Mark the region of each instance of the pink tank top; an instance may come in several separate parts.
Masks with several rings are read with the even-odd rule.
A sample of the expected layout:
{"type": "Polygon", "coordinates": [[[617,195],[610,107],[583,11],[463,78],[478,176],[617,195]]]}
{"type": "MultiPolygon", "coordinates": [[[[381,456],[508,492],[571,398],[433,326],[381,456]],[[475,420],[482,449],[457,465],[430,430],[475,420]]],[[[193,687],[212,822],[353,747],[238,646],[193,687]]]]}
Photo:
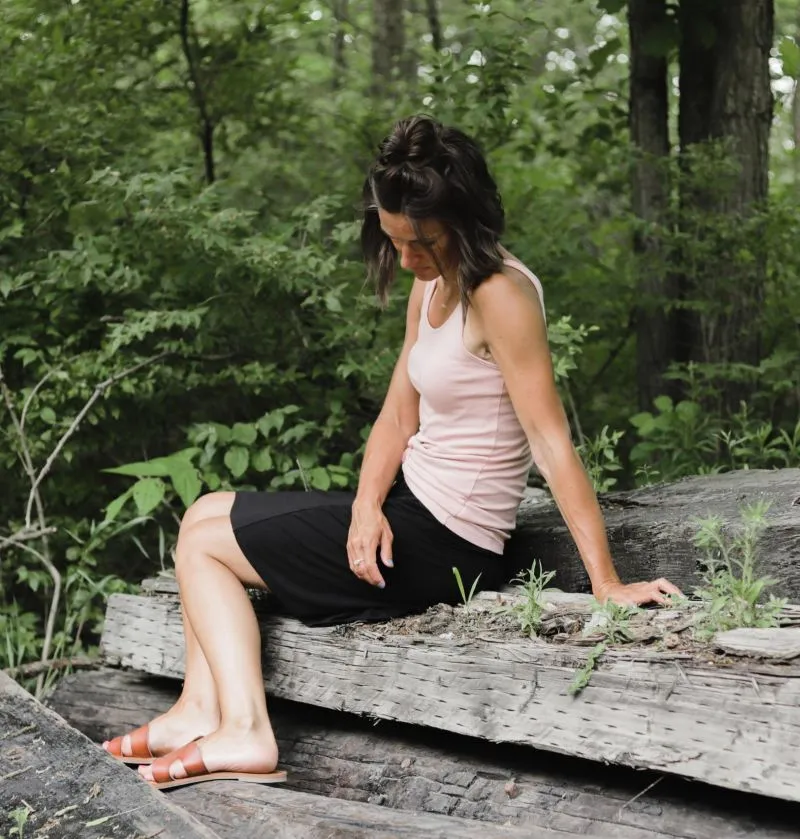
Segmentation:
{"type": "MultiPolygon", "coordinates": [[[[499,554],[514,527],[531,463],[531,455],[527,439],[514,410],[498,366],[469,352],[464,346],[462,308],[460,303],[442,326],[434,329],[430,324],[427,312],[436,283],[430,282],[424,293],[418,338],[409,355],[408,370],[411,381],[420,395],[420,429],[409,441],[403,456],[403,472],[406,483],[414,494],[441,523],[469,542],[499,554]]],[[[533,282],[542,303],[543,294],[540,282],[525,266],[513,259],[504,259],[505,264],[518,270],[533,282]]]]}

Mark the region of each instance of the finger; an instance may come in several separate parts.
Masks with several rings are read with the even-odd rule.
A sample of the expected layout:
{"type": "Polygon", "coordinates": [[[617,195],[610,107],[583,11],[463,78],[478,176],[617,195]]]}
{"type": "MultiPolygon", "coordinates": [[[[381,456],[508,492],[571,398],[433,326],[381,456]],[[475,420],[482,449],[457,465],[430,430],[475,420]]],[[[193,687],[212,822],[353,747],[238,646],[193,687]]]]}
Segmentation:
{"type": "Polygon", "coordinates": [[[362,572],[359,576],[366,582],[379,588],[385,588],[385,582],[379,570],[378,569],[377,562],[374,558],[372,561],[367,561],[359,567],[362,572]]]}
{"type": "Polygon", "coordinates": [[[388,525],[383,528],[380,546],[380,557],[384,565],[391,568],[394,567],[392,549],[393,535],[388,525]]]}
{"type": "Polygon", "coordinates": [[[678,596],[682,596],[682,591],[668,580],[663,578],[660,578],[655,581],[661,591],[669,594],[673,594],[678,596]]]}

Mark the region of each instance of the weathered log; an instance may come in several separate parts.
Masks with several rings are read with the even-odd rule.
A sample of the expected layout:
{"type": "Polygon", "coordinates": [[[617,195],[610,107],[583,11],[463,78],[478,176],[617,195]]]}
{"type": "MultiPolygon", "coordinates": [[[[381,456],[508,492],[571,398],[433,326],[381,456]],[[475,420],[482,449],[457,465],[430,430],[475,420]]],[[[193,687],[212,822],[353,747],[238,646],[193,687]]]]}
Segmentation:
{"type": "Polygon", "coordinates": [[[0,811],[5,817],[0,825],[4,835],[14,824],[12,812],[18,811],[25,824],[19,835],[51,836],[80,839],[113,835],[122,839],[131,839],[158,835],[162,839],[214,839],[217,835],[164,796],[150,788],[126,768],[104,753],[84,735],[73,729],[55,713],[39,703],[7,676],[0,673],[0,811]]]}
{"type": "MultiPolygon", "coordinates": [[[[694,477],[635,491],[603,494],[601,501],[613,554],[622,578],[629,581],[667,577],[687,593],[697,584],[697,567],[703,553],[693,545],[692,538],[697,529],[694,519],[712,514],[720,516],[726,527],[739,525],[741,507],[759,500],[772,503],[767,516],[768,524],[761,541],[761,565],[763,572],[780,580],[780,594],[794,601],[800,600],[800,469],[746,470],[717,475],[694,477]]],[[[510,576],[517,569],[529,568],[535,558],[546,568],[558,572],[554,584],[568,591],[588,591],[589,582],[573,542],[555,505],[524,501],[507,552],[510,576]]]]}
{"type": "MultiPolygon", "coordinates": [[[[289,771],[288,789],[408,810],[432,812],[527,828],[534,837],[545,827],[575,835],[630,839],[739,839],[756,834],[762,839],[788,839],[797,835],[798,805],[713,788],[655,774],[604,766],[520,748],[483,743],[474,739],[393,723],[383,723],[376,728],[368,719],[272,699],[270,713],[281,751],[281,765],[289,771]]],[[[119,670],[75,673],[61,681],[48,703],[73,725],[96,741],[138,726],[172,706],[180,687],[174,682],[119,670]]],[[[207,803],[210,812],[226,802],[216,800],[207,803]]],[[[235,805],[241,809],[248,804],[239,799],[235,805]]]]}
{"type": "MultiPolygon", "coordinates": [[[[379,718],[420,724],[499,742],[515,743],[585,758],[686,776],[724,787],[796,801],[800,799],[798,752],[800,745],[800,664],[727,663],[688,653],[609,650],[587,688],[575,698],[568,692],[575,673],[586,661],[586,648],[537,640],[444,637],[399,634],[392,625],[309,628],[290,618],[263,617],[265,683],[271,695],[379,718]]],[[[113,595],[109,601],[102,646],[107,662],[178,679],[183,675],[183,648],[179,603],[174,596],[113,595]]]]}
{"type": "MultiPolygon", "coordinates": [[[[201,788],[189,787],[176,790],[178,803],[212,826],[222,839],[260,839],[265,836],[275,839],[456,839],[530,839],[530,832],[524,828],[501,825],[490,825],[453,816],[402,811],[376,805],[319,796],[276,788],[223,782],[201,788]]],[[[536,832],[543,839],[567,839],[578,835],[542,828],[536,832]]]]}

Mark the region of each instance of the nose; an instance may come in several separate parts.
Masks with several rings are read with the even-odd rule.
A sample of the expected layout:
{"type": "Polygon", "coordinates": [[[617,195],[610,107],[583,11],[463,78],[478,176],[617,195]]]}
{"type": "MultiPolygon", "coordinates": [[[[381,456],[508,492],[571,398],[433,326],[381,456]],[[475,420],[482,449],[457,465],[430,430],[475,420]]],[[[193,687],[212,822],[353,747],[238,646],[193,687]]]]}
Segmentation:
{"type": "Polygon", "coordinates": [[[406,244],[403,244],[400,249],[400,262],[402,269],[409,270],[413,269],[417,255],[410,245],[406,244]]]}

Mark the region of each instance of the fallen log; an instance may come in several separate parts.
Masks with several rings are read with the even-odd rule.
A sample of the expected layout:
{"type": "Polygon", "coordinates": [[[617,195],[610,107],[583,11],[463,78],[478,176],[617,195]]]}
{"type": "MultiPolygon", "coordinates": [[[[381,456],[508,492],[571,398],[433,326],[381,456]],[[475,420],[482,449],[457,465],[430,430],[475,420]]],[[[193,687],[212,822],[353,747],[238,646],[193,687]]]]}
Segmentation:
{"type": "MultiPolygon", "coordinates": [[[[667,577],[687,593],[697,584],[697,568],[702,556],[691,540],[697,529],[694,519],[712,514],[720,517],[727,527],[739,525],[741,506],[758,501],[768,501],[772,505],[767,515],[768,525],[760,542],[761,566],[764,573],[780,580],[780,594],[797,603],[800,598],[800,469],[745,470],[716,475],[694,477],[629,492],[606,493],[600,498],[613,555],[622,578],[627,581],[667,577]]],[[[529,568],[536,558],[547,570],[557,571],[555,585],[567,591],[589,591],[589,582],[573,542],[555,505],[537,500],[522,503],[517,521],[517,526],[506,553],[510,578],[517,570],[529,568]]]]}
{"type": "MultiPolygon", "coordinates": [[[[502,825],[490,825],[457,817],[395,810],[377,805],[318,796],[306,793],[227,782],[221,782],[203,787],[187,787],[176,791],[178,803],[212,826],[222,839],[260,838],[267,835],[272,839],[455,839],[531,839],[527,829],[502,825]]],[[[542,829],[536,832],[543,839],[568,839],[578,834],[542,829]]]]}
{"type": "MultiPolygon", "coordinates": [[[[788,839],[795,836],[799,806],[717,789],[655,774],[595,764],[394,723],[383,723],[376,727],[366,719],[272,699],[270,713],[281,750],[281,763],[289,772],[288,788],[306,793],[384,805],[395,809],[431,812],[527,828],[536,837],[542,827],[565,832],[561,835],[599,836],[620,839],[741,839],[757,834],[762,839],[788,839]]],[[[107,668],[101,671],[76,673],[63,679],[47,703],[77,728],[97,742],[142,724],[173,705],[180,689],[175,682],[107,668]]],[[[204,804],[209,814],[233,804],[240,809],[250,806],[247,801],[227,802],[216,798],[204,804]]]]}
{"type": "MultiPolygon", "coordinates": [[[[586,663],[587,648],[532,639],[498,638],[472,627],[469,637],[447,633],[416,635],[403,620],[372,626],[309,628],[292,619],[262,615],[265,680],[270,695],[339,710],[432,727],[496,742],[515,743],[564,754],[689,777],[723,787],[795,801],[800,800],[798,752],[800,745],[800,664],[739,662],[702,652],[654,651],[642,648],[609,650],[588,686],[576,697],[568,692],[576,671],[586,663]]],[[[155,675],[182,678],[183,653],[179,603],[174,593],[147,596],[113,595],[109,601],[102,646],[106,661],[155,675]]],[[[174,591],[174,583],[150,585],[152,590],[174,591]]]]}
{"type": "Polygon", "coordinates": [[[3,835],[14,826],[18,828],[18,835],[83,839],[113,835],[122,839],[158,836],[162,839],[215,839],[217,834],[196,820],[173,802],[149,787],[127,769],[105,754],[85,736],[72,728],[54,712],[44,707],[6,675],[0,673],[0,813],[4,813],[3,835]]]}
{"type": "MultiPolygon", "coordinates": [[[[528,839],[529,833],[521,828],[493,825],[488,831],[485,825],[465,819],[434,814],[401,812],[373,804],[342,801],[299,792],[219,781],[177,790],[167,795],[153,790],[132,770],[113,759],[55,713],[38,702],[4,674],[0,674],[0,792],[0,810],[11,821],[1,827],[16,827],[18,835],[82,839],[113,836],[122,839],[258,839],[266,833],[275,839],[397,839],[408,836],[423,839],[528,839]]],[[[557,839],[566,835],[545,829],[539,834],[545,839],[557,839]]]]}

